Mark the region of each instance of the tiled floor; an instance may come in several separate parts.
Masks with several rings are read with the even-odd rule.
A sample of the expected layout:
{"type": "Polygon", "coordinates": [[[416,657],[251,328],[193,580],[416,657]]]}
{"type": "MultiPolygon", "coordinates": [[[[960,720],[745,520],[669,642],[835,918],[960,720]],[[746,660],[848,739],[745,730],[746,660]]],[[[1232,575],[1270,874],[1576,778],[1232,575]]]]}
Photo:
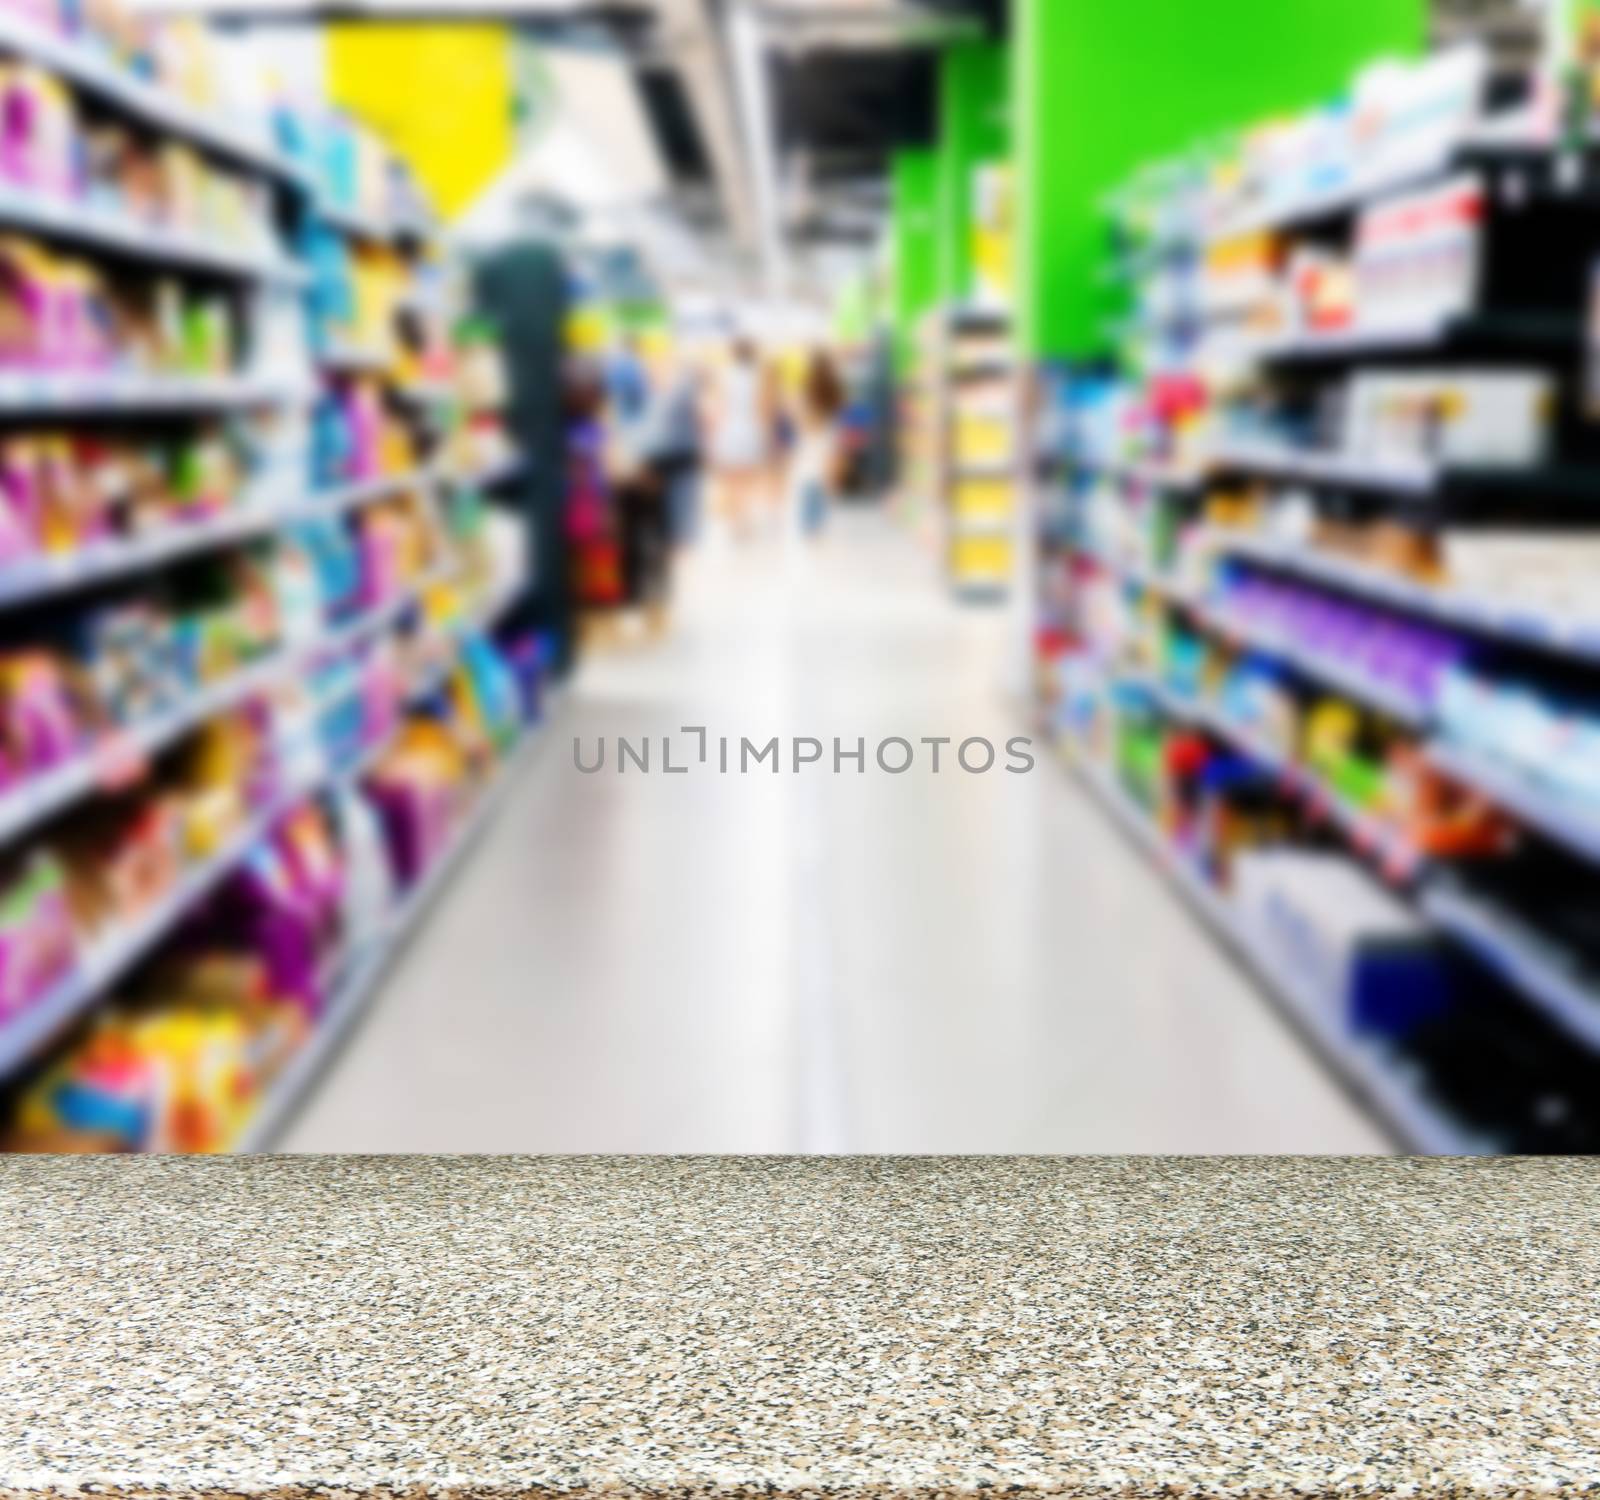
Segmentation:
{"type": "Polygon", "coordinates": [[[282,1144],[296,1150],[615,1152],[1382,1151],[1386,1142],[1046,753],[1031,774],[973,773],[929,769],[921,736],[987,737],[999,745],[1030,728],[1001,692],[1002,617],[952,605],[925,550],[880,518],[843,516],[818,552],[714,541],[690,563],[669,643],[591,661],[511,800],[282,1144]],[[720,775],[719,737],[765,743],[773,734],[824,742],[822,765],[720,775]],[[870,765],[871,747],[891,734],[912,741],[922,759],[894,777],[870,765]],[[653,740],[652,773],[615,769],[615,737],[653,740]],[[869,769],[832,768],[833,738],[869,744],[869,769]],[[574,768],[573,737],[589,762],[607,737],[607,770],[588,776],[574,768]],[[660,737],[669,736],[687,775],[661,774],[660,737]],[[711,738],[707,765],[680,727],[699,725],[711,738]]]}

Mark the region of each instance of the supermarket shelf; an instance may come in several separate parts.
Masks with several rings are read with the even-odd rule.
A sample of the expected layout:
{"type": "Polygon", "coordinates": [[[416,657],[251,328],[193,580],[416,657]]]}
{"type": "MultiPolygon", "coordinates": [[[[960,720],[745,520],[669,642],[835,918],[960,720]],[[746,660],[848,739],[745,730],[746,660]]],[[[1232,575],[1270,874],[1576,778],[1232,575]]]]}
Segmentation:
{"type": "Polygon", "coordinates": [[[380,373],[388,371],[395,362],[395,351],[385,348],[356,345],[336,344],[324,348],[317,357],[319,368],[337,373],[380,373]]]}
{"type": "Polygon", "coordinates": [[[420,406],[440,406],[452,404],[456,398],[456,387],[450,380],[415,380],[410,382],[398,383],[394,386],[394,394],[399,398],[420,406]]]}
{"type": "Polygon", "coordinates": [[[1440,623],[1555,653],[1600,661],[1600,613],[1591,619],[1512,604],[1498,604],[1490,598],[1414,581],[1396,573],[1339,557],[1306,544],[1288,544],[1257,535],[1219,531],[1212,537],[1219,551],[1243,560],[1295,574],[1440,623]]]}
{"type": "Polygon", "coordinates": [[[1173,851],[1150,820],[1109,774],[1084,756],[1075,754],[1071,763],[1083,784],[1128,836],[1155,863],[1205,926],[1234,954],[1301,1034],[1309,1039],[1346,1085],[1367,1103],[1404,1148],[1425,1154],[1485,1154],[1494,1146],[1465,1129],[1423,1095],[1417,1075],[1376,1046],[1348,1035],[1307,992],[1278,970],[1217,891],[1173,851]]]}
{"type": "Polygon", "coordinates": [[[1500,764],[1483,755],[1449,744],[1435,744],[1429,748],[1429,759],[1437,770],[1462,784],[1474,788],[1509,813],[1584,860],[1600,863],[1600,817],[1576,806],[1541,785],[1524,772],[1500,764]]]}
{"type": "Polygon", "coordinates": [[[338,514],[410,485],[431,482],[429,470],[405,475],[350,484],[291,503],[249,503],[201,522],[174,525],[148,536],[97,544],[74,553],[30,559],[0,567],[0,608],[11,607],[83,588],[264,534],[317,516],[338,514]]]}
{"type": "Polygon", "coordinates": [[[514,454],[504,460],[467,473],[449,473],[446,477],[449,483],[464,489],[490,489],[513,480],[522,474],[526,465],[522,454],[514,454]]]}
{"type": "Polygon", "coordinates": [[[1010,537],[1015,529],[1015,523],[1010,516],[968,516],[952,515],[950,519],[950,531],[954,537],[1010,537]]]}
{"type": "MultiPolygon", "coordinates": [[[[0,1077],[6,1076],[34,1055],[51,1037],[98,1001],[113,983],[146,956],[196,905],[254,850],[284,816],[320,786],[352,782],[367,772],[388,747],[387,736],[341,767],[325,765],[313,775],[304,776],[253,817],[221,850],[186,873],[171,892],[142,919],[103,941],[43,999],[0,1026],[0,1077]]],[[[396,602],[345,628],[344,640],[375,631],[400,613],[396,602]]],[[[322,647],[316,644],[306,650],[312,655],[322,647]]]]}
{"type": "Polygon", "coordinates": [[[982,359],[959,360],[952,363],[950,370],[951,381],[959,383],[969,381],[1008,377],[1015,372],[1015,360],[1010,355],[998,355],[982,359]]]}
{"type": "Polygon", "coordinates": [[[1218,608],[1200,608],[1200,618],[1216,632],[1246,646],[1281,659],[1306,676],[1322,682],[1411,728],[1425,729],[1431,717],[1427,705],[1339,659],[1305,647],[1286,636],[1218,608]]]}
{"type": "Polygon", "coordinates": [[[1600,1050],[1600,980],[1587,977],[1552,945],[1515,917],[1463,888],[1436,886],[1423,892],[1422,907],[1431,919],[1507,980],[1520,994],[1571,1035],[1600,1050]]]}
{"type": "Polygon", "coordinates": [[[1421,461],[1369,460],[1336,453],[1319,453],[1263,444],[1228,446],[1217,451],[1210,465],[1213,469],[1250,472],[1311,482],[1416,495],[1432,494],[1439,486],[1443,470],[1437,465],[1421,461]]]}
{"type": "Polygon", "coordinates": [[[1068,545],[1081,556],[1139,589],[1159,595],[1176,605],[1202,616],[1205,609],[1205,600],[1199,591],[1180,581],[1167,571],[1139,561],[1122,559],[1101,550],[1087,547],[1068,537],[1068,545]]]}
{"type": "Polygon", "coordinates": [[[1160,593],[1175,605],[1189,611],[1204,627],[1236,644],[1279,658],[1305,676],[1323,683],[1411,728],[1424,729],[1432,721],[1428,706],[1344,661],[1309,649],[1283,635],[1211,603],[1206,598],[1161,571],[1116,560],[1099,552],[1078,548],[1084,555],[1143,590],[1160,593]]]}
{"type": "Polygon", "coordinates": [[[304,187],[305,180],[300,168],[266,139],[239,131],[219,113],[193,106],[101,56],[90,44],[54,34],[12,12],[0,11],[0,49],[39,64],[74,86],[130,114],[149,127],[181,137],[195,145],[293,186],[304,187]]]}
{"type": "Polygon", "coordinates": [[[394,217],[384,214],[377,214],[335,203],[322,194],[315,201],[315,215],[323,224],[345,235],[377,244],[413,243],[423,241],[435,235],[435,227],[427,221],[408,216],[394,217]]]}
{"type": "Polygon", "coordinates": [[[89,372],[82,373],[0,372],[0,413],[47,414],[65,412],[156,412],[295,404],[309,399],[309,388],[302,382],[286,378],[268,379],[246,375],[169,376],[144,373],[89,372]]]}
{"type": "Polygon", "coordinates": [[[115,980],[124,975],[177,926],[184,916],[254,849],[284,815],[305,797],[310,788],[301,784],[282,795],[255,816],[215,854],[186,873],[171,892],[149,913],[96,945],[93,951],[46,996],[0,1026],[0,1076],[8,1076],[35,1055],[39,1048],[99,1000],[115,980]]]}
{"type": "Polygon", "coordinates": [[[1170,715],[1203,728],[1281,779],[1292,793],[1310,812],[1340,828],[1357,852],[1370,859],[1387,879],[1404,883],[1416,879],[1428,865],[1427,856],[1398,830],[1383,819],[1356,806],[1334,791],[1317,773],[1265,741],[1214,704],[1180,695],[1151,677],[1142,675],[1132,678],[1170,715]]]}
{"type": "Polygon", "coordinates": [[[315,199],[315,218],[324,225],[344,235],[386,245],[396,237],[395,227],[387,217],[335,203],[322,194],[315,199]]]}
{"type": "Polygon", "coordinates": [[[123,767],[160,752],[203,723],[225,713],[281,681],[294,677],[317,658],[383,631],[412,607],[428,580],[404,592],[400,597],[318,635],[313,641],[280,649],[261,661],[192,693],[182,705],[152,717],[136,727],[115,733],[51,771],[30,778],[0,798],[0,844],[107,785],[115,784],[123,767]]]}
{"type": "Polygon", "coordinates": [[[1352,179],[1319,192],[1302,194],[1234,215],[1208,227],[1204,238],[1213,244],[1269,231],[1283,231],[1358,211],[1373,199],[1421,186],[1443,175],[1452,163],[1447,159],[1438,159],[1409,169],[1352,179]]]}
{"type": "Polygon", "coordinates": [[[1575,502],[1585,517],[1592,509],[1592,498],[1600,482],[1600,474],[1591,468],[1558,464],[1508,465],[1453,464],[1434,460],[1396,457],[1380,459],[1291,448],[1285,445],[1256,443],[1223,446],[1212,454],[1208,467],[1212,473],[1244,473],[1293,480],[1316,486],[1399,495],[1413,498],[1436,497],[1447,491],[1454,495],[1503,496],[1514,491],[1517,495],[1575,502]]]}
{"type": "Polygon", "coordinates": [[[1575,346],[1580,331],[1571,320],[1529,315],[1493,314],[1466,314],[1425,319],[1409,323],[1373,324],[1326,332],[1289,334],[1250,342],[1243,350],[1250,357],[1277,363],[1335,361],[1400,353],[1436,351],[1448,348],[1575,346]]]}
{"type": "Polygon", "coordinates": [[[1436,157],[1384,173],[1361,176],[1318,192],[1310,192],[1235,214],[1208,227],[1204,238],[1211,244],[1267,231],[1283,231],[1355,213],[1374,200],[1426,186],[1465,166],[1528,161],[1553,154],[1556,143],[1535,129],[1516,112],[1483,121],[1451,150],[1436,157]]]}
{"type": "Polygon", "coordinates": [[[1124,459],[1101,460],[1079,454],[1069,460],[1069,466],[1085,474],[1095,474],[1152,488],[1171,490],[1185,490],[1204,482],[1205,470],[1198,466],[1182,467],[1156,460],[1124,459]]]}
{"type": "Polygon", "coordinates": [[[972,302],[957,302],[946,305],[946,314],[949,325],[955,333],[1003,330],[1011,326],[1012,316],[1009,308],[988,304],[972,302]]]}
{"type": "Polygon", "coordinates": [[[213,236],[182,231],[142,222],[124,214],[109,212],[84,203],[6,187],[0,190],[0,224],[170,266],[219,273],[294,286],[309,280],[308,271],[281,251],[245,248],[213,236]]]}
{"type": "Polygon", "coordinates": [[[369,941],[347,969],[345,976],[316,1030],[271,1086],[258,1112],[245,1129],[234,1149],[245,1154],[266,1150],[279,1135],[375,995],[380,982],[482,834],[486,831],[540,736],[537,730],[530,730],[505,761],[443,856],[412,891],[405,895],[380,934],[369,941]]]}
{"type": "MultiPolygon", "coordinates": [[[[520,580],[508,587],[502,586],[480,603],[468,609],[461,618],[442,627],[443,634],[456,648],[470,633],[490,631],[507,611],[522,597],[525,586],[520,580]]],[[[453,652],[452,657],[441,664],[427,666],[410,688],[410,697],[416,700],[445,689],[455,668],[453,652]]]]}

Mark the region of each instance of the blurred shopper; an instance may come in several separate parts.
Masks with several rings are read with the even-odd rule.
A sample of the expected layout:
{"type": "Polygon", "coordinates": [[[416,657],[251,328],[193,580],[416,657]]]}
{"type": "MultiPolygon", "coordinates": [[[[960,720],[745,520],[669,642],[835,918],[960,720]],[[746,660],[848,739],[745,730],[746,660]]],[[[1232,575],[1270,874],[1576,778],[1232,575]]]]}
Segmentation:
{"type": "Polygon", "coordinates": [[[789,467],[788,504],[800,536],[819,537],[831,508],[837,478],[839,455],[839,420],[845,404],[844,387],[835,364],[827,352],[819,348],[812,353],[806,369],[799,400],[796,447],[789,467]]]}
{"type": "Polygon", "coordinates": [[[770,386],[754,345],[746,338],[734,342],[731,359],[720,373],[714,406],[714,456],[722,504],[737,535],[747,533],[752,512],[769,486],[769,469],[772,453],[770,386]]]}
{"type": "Polygon", "coordinates": [[[640,446],[642,459],[649,467],[662,493],[670,544],[681,548],[694,542],[698,529],[701,474],[703,466],[703,447],[700,416],[701,386],[699,371],[688,363],[668,360],[658,374],[640,446]]]}
{"type": "Polygon", "coordinates": [[[631,334],[624,336],[606,363],[605,381],[610,415],[623,432],[628,432],[644,420],[649,407],[651,392],[648,370],[641,354],[637,338],[631,334]]]}
{"type": "Polygon", "coordinates": [[[657,464],[655,429],[664,392],[663,382],[653,380],[641,361],[626,399],[632,403],[625,419],[616,413],[617,398],[613,396],[613,428],[609,464],[618,524],[622,605],[641,611],[650,633],[659,634],[666,625],[671,548],[666,486],[657,464]]]}
{"type": "Polygon", "coordinates": [[[608,479],[605,382],[591,370],[579,368],[568,374],[564,405],[567,434],[566,538],[573,600],[580,610],[591,611],[617,605],[624,595],[617,517],[608,479]]]}

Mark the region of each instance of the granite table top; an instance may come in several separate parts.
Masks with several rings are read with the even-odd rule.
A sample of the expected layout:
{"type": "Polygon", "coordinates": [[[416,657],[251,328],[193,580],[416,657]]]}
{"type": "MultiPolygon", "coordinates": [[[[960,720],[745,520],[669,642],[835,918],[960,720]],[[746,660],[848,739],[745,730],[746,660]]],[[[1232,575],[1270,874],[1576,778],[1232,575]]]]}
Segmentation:
{"type": "Polygon", "coordinates": [[[0,1161],[0,1496],[579,1496],[969,1496],[983,1490],[1070,1496],[1517,1496],[1600,1491],[1600,1164],[1520,1160],[407,1158],[276,1157],[223,1160],[35,1158],[0,1161]]]}

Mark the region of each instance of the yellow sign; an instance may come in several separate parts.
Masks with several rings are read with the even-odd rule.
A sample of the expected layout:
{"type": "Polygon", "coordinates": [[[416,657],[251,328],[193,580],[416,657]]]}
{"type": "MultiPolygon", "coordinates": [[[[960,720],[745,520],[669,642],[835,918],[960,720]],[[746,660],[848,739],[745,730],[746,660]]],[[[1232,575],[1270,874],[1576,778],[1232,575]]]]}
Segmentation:
{"type": "Polygon", "coordinates": [[[410,165],[440,213],[449,220],[468,206],[511,161],[515,140],[512,39],[508,28],[497,24],[399,21],[335,21],[327,32],[327,81],[333,102],[376,130],[410,165]]]}

